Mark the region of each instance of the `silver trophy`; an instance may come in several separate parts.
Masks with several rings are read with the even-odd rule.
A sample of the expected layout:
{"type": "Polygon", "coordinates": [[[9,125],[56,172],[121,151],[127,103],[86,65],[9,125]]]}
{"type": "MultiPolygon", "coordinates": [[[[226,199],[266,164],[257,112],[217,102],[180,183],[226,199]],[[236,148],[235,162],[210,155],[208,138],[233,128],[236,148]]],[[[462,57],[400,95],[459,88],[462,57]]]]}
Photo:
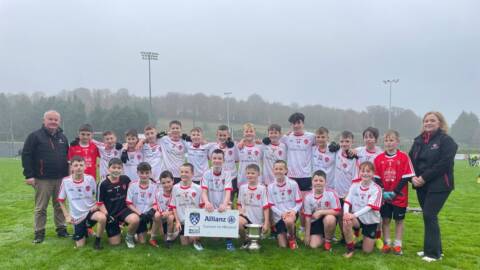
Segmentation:
{"type": "Polygon", "coordinates": [[[247,231],[247,238],[250,243],[248,244],[247,249],[253,251],[259,250],[261,246],[259,245],[258,241],[261,239],[262,229],[263,226],[259,224],[248,224],[246,225],[247,231]]]}

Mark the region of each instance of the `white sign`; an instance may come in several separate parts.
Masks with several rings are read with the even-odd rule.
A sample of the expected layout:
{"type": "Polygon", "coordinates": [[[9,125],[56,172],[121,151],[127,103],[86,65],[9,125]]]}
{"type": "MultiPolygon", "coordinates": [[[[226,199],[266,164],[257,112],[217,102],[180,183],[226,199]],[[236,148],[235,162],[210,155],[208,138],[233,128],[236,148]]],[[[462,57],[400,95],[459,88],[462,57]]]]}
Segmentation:
{"type": "Polygon", "coordinates": [[[186,236],[214,237],[229,238],[238,238],[239,236],[238,232],[239,228],[239,214],[238,210],[228,210],[221,213],[217,211],[209,212],[203,209],[187,209],[185,221],[184,234],[186,236]]]}

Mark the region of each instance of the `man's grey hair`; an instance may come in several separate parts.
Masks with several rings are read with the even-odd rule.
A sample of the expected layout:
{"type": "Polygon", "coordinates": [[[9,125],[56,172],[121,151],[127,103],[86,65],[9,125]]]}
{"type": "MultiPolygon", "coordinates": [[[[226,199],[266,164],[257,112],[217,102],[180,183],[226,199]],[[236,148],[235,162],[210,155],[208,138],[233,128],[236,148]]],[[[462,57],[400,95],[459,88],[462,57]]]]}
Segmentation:
{"type": "Polygon", "coordinates": [[[46,119],[47,115],[54,113],[52,114],[57,114],[60,118],[60,113],[58,111],[54,110],[49,110],[45,112],[43,116],[43,119],[46,119]]]}

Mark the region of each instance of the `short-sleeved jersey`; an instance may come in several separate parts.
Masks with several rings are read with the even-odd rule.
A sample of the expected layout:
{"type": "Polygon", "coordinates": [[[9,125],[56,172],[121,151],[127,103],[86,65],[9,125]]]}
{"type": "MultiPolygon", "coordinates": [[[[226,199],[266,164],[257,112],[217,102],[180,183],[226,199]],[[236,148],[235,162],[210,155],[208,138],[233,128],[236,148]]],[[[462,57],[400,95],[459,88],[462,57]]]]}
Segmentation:
{"type": "Polygon", "coordinates": [[[243,209],[246,216],[253,224],[263,224],[265,220],[264,213],[264,209],[268,208],[269,206],[267,195],[267,187],[261,184],[257,184],[257,186],[250,186],[247,184],[240,187],[238,196],[237,205],[243,209]]]}
{"type": "Polygon", "coordinates": [[[280,186],[277,182],[272,183],[268,186],[267,193],[268,198],[270,207],[272,207],[273,217],[274,223],[278,222],[281,218],[281,214],[287,211],[293,210],[297,208],[300,209],[297,204],[301,205],[302,201],[300,190],[297,183],[293,180],[287,178],[285,182],[280,186]],[[278,209],[281,213],[277,213],[274,209],[278,209]]]}
{"type": "MultiPolygon", "coordinates": [[[[139,177],[137,171],[137,165],[143,161],[143,155],[141,150],[138,151],[127,151],[128,159],[124,164],[123,168],[124,174],[128,176],[131,179],[139,179],[139,177]]],[[[151,176],[154,177],[154,175],[151,176]]]]}
{"type": "Polygon", "coordinates": [[[151,180],[147,187],[142,187],[139,180],[131,182],[128,189],[126,201],[127,205],[132,205],[136,208],[142,213],[146,213],[147,212],[154,207],[155,200],[155,196],[157,189],[157,184],[151,180]]]}
{"type": "Polygon", "coordinates": [[[373,163],[375,158],[384,151],[379,147],[377,146],[376,145],[374,151],[369,151],[365,146],[361,146],[356,148],[355,149],[357,153],[359,164],[368,161],[373,163]]]}
{"type": "Polygon", "coordinates": [[[106,144],[93,140],[91,141],[97,146],[100,158],[100,179],[104,179],[107,175],[109,173],[108,170],[108,165],[110,160],[114,158],[120,158],[122,153],[121,150],[117,150],[114,145],[113,147],[108,148],[106,144]]]}
{"type": "Polygon", "coordinates": [[[194,168],[194,172],[193,181],[196,182],[200,182],[202,178],[204,173],[209,169],[208,157],[209,151],[213,144],[214,143],[196,145],[190,142],[186,142],[187,150],[187,161],[192,164],[194,168]]]}
{"type": "Polygon", "coordinates": [[[382,191],[381,187],[376,184],[372,181],[368,186],[362,186],[360,178],[353,181],[347,196],[345,199],[346,204],[350,205],[352,213],[355,213],[360,210],[367,206],[368,206],[372,209],[357,218],[364,224],[374,224],[380,222],[380,209],[382,201],[382,191]]]}
{"type": "Polygon", "coordinates": [[[322,170],[326,173],[327,179],[326,187],[331,189],[335,189],[335,168],[336,152],[333,153],[328,150],[328,146],[325,150],[321,150],[316,146],[312,146],[312,165],[313,171],[312,173],[318,170],[322,170]]]}
{"type": "MultiPolygon", "coordinates": [[[[306,217],[311,217],[316,211],[321,210],[333,210],[337,212],[341,212],[341,207],[339,199],[334,190],[326,189],[323,193],[318,195],[313,193],[314,192],[310,193],[305,197],[303,207],[304,205],[304,213],[306,217]]],[[[313,219],[311,221],[313,222],[317,219],[313,219]]]]}
{"type": "Polygon", "coordinates": [[[160,211],[161,212],[169,211],[170,210],[169,206],[171,201],[171,195],[173,194],[166,194],[162,188],[161,187],[157,189],[157,190],[155,198],[155,203],[156,209],[160,211]]]}
{"type": "Polygon", "coordinates": [[[169,170],[175,178],[180,178],[180,167],[185,163],[185,159],[187,151],[187,147],[186,146],[185,141],[180,139],[176,141],[171,139],[169,136],[165,136],[157,140],[157,143],[161,145],[162,148],[163,166],[165,170],[169,170]]]}
{"type": "Polygon", "coordinates": [[[247,183],[246,172],[246,167],[251,164],[255,164],[262,168],[261,163],[263,157],[262,150],[262,145],[258,144],[254,144],[250,145],[245,144],[241,149],[237,147],[239,162],[238,174],[237,181],[237,187],[247,183]]]}
{"type": "Polygon", "coordinates": [[[348,159],[345,154],[342,153],[342,150],[340,150],[336,153],[335,168],[335,186],[334,188],[337,194],[340,198],[344,198],[347,194],[352,182],[352,180],[357,178],[358,170],[359,163],[357,159],[348,159]]]}
{"type": "MultiPolygon", "coordinates": [[[[415,176],[414,170],[412,164],[408,155],[402,151],[398,150],[396,154],[392,156],[390,156],[385,153],[383,153],[377,156],[374,161],[375,169],[375,178],[376,178],[382,181],[384,191],[394,191],[395,189],[402,179],[409,178],[415,176]]],[[[408,207],[408,185],[405,185],[400,192],[403,194],[398,194],[392,202],[392,204],[401,207],[408,207]]]]}
{"type": "Polygon", "coordinates": [[[287,155],[288,173],[288,177],[293,178],[307,178],[312,176],[312,147],[315,143],[315,135],[309,132],[305,132],[300,135],[296,135],[293,133],[283,136],[281,140],[287,147],[287,155]]]}
{"type": "Polygon", "coordinates": [[[68,152],[68,159],[71,160],[73,156],[80,156],[84,158],[85,162],[85,174],[89,174],[95,178],[97,177],[97,159],[99,156],[99,152],[97,147],[93,142],[89,142],[88,146],[84,147],[80,145],[70,146],[68,152]]]}
{"type": "Polygon", "coordinates": [[[172,198],[169,207],[175,210],[181,223],[184,224],[187,209],[196,209],[200,208],[202,204],[201,201],[201,186],[194,183],[188,186],[183,186],[181,181],[180,183],[175,184],[172,191],[172,198]]]}
{"type": "Polygon", "coordinates": [[[205,172],[201,181],[201,188],[208,191],[208,198],[210,202],[214,207],[216,209],[222,204],[225,198],[225,191],[232,191],[232,177],[223,171],[219,174],[216,174],[211,168],[205,172]]]}
{"type": "Polygon", "coordinates": [[[157,143],[149,143],[145,142],[142,149],[143,159],[143,161],[148,163],[151,165],[152,169],[152,178],[156,180],[158,180],[160,175],[165,169],[163,159],[163,153],[162,155],[163,150],[161,145],[157,143]]]}
{"type": "Polygon", "coordinates": [[[271,144],[262,146],[263,154],[263,161],[262,180],[264,185],[267,186],[275,181],[275,177],[273,171],[273,167],[274,163],[278,160],[282,160],[286,161],[287,157],[287,146],[283,143],[275,144],[271,144]]]}
{"type": "Polygon", "coordinates": [[[127,209],[126,200],[128,187],[130,183],[130,179],[124,175],[120,175],[118,183],[113,183],[107,178],[101,182],[99,186],[98,199],[98,204],[103,204],[107,210],[109,215],[115,217],[117,216],[127,209]]]}
{"type": "Polygon", "coordinates": [[[224,163],[223,168],[222,170],[229,173],[235,177],[237,177],[237,168],[236,164],[238,161],[238,153],[235,146],[231,148],[226,147],[224,144],[220,143],[217,142],[210,146],[209,157],[211,159],[212,154],[215,149],[221,149],[224,153],[224,163]]]}
{"type": "Polygon", "coordinates": [[[87,216],[91,208],[95,206],[96,202],[96,181],[92,176],[88,175],[84,175],[83,179],[79,181],[75,181],[71,175],[63,178],[57,200],[60,202],[64,202],[67,198],[68,202],[69,210],[73,223],[77,224],[84,220],[87,216]]]}

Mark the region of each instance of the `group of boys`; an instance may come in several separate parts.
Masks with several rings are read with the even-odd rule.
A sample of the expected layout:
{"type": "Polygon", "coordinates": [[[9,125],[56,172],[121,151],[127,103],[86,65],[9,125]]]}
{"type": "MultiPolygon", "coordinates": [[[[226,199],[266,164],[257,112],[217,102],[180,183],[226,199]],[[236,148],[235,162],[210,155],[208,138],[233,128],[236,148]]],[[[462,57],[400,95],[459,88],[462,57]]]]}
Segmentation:
{"type": "MultiPolygon", "coordinates": [[[[403,221],[408,200],[408,182],[414,174],[408,155],[398,149],[399,133],[391,129],[384,134],[385,151],[376,146],[379,135],[377,129],[369,127],[363,133],[364,147],[353,148],[353,133],[344,130],[340,135],[339,144],[329,141],[329,130],[322,127],[311,133],[304,131],[305,116],[298,112],[288,117],[292,130],[283,136],[280,125],[269,125],[267,138],[257,140],[254,124],[244,124],[243,139],[232,142],[228,126],[220,125],[216,134],[217,142],[207,143],[200,128],[192,128],[190,135],[182,134],[181,122],[175,120],[170,122],[168,132],[158,133],[154,126],[145,126],[143,140],[133,128],[125,133],[126,144],[120,145],[112,131],[103,132],[103,142],[92,140],[92,128],[87,124],[79,128],[79,138],[72,143],[69,154],[72,175],[64,179],[59,198],[67,220],[75,225],[74,238],[81,247],[89,234],[96,236],[94,248],[101,248],[100,236],[105,229],[111,245],[120,244],[121,225],[128,225],[125,241],[128,247],[134,248],[136,242],[145,243],[149,231],[151,245],[158,247],[157,236],[164,235],[165,245],[170,247],[178,234],[182,245],[192,244],[198,251],[203,249],[200,238],[183,236],[186,209],[203,208],[207,211],[225,211],[232,208],[235,201],[240,214],[240,235],[244,242],[242,247],[249,245],[245,235],[245,224],[261,224],[263,233],[271,231],[281,247],[297,248],[297,234],[309,247],[316,248],[322,246],[331,252],[337,223],[347,248],[346,257],[352,256],[361,229],[363,235],[362,248],[365,252],[371,252],[376,244],[386,253],[402,254],[403,221]],[[396,221],[395,242],[391,242],[389,225],[392,218],[396,221]],[[100,158],[100,183],[97,190],[95,179],[97,158],[100,158]],[[67,198],[69,202],[70,214],[66,209],[63,202],[67,198]],[[300,226],[298,234],[295,225],[300,217],[300,226]],[[97,226],[96,234],[91,228],[96,222],[97,226]],[[382,228],[384,237],[383,244],[380,239],[382,228]]],[[[226,250],[235,250],[232,239],[226,239],[226,250]]]]}

